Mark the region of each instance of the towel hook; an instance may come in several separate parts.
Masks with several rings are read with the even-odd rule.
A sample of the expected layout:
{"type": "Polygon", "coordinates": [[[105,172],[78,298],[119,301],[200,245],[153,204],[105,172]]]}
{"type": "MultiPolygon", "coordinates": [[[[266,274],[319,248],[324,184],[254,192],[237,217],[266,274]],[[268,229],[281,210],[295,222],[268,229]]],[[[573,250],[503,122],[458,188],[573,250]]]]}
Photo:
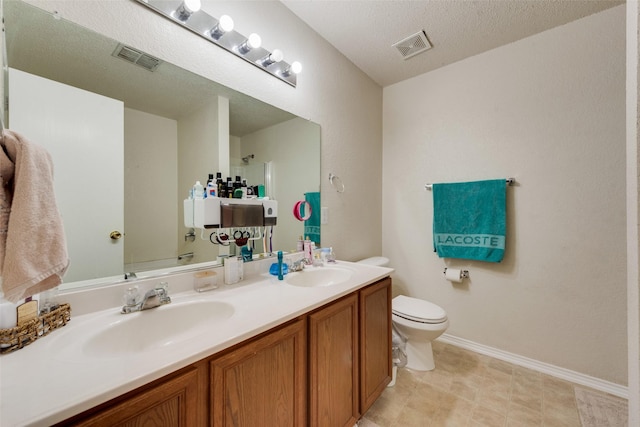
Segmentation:
{"type": "Polygon", "coordinates": [[[329,175],[329,180],[333,188],[339,193],[343,193],[345,190],[345,188],[344,184],[341,179],[337,176],[331,173],[329,175]]]}

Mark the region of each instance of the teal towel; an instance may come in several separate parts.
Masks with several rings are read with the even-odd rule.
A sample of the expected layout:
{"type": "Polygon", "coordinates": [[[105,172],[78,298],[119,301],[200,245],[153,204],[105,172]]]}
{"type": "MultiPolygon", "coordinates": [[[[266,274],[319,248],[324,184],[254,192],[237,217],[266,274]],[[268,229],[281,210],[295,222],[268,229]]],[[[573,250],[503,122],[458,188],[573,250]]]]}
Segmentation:
{"type": "Polygon", "coordinates": [[[506,184],[505,179],[458,183],[432,184],[434,206],[433,227],[434,247],[439,257],[468,259],[491,262],[500,262],[504,256],[506,231],[506,184]]]}
{"type": "MultiPolygon", "coordinates": [[[[311,205],[311,215],[309,219],[304,221],[304,236],[307,237],[316,244],[316,247],[321,247],[320,242],[320,192],[309,192],[305,194],[305,200],[311,205]]],[[[303,216],[307,215],[303,212],[302,212],[303,216]]]]}

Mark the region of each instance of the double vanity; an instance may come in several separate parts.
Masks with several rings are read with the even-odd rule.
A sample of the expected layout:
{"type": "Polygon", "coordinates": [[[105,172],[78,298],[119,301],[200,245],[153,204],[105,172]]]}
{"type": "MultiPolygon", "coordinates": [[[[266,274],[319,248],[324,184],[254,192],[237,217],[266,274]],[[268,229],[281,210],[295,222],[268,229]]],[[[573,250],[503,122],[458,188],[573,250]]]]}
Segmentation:
{"type": "Polygon", "coordinates": [[[200,293],[193,290],[194,271],[135,282],[143,292],[168,281],[171,303],[128,314],[120,314],[122,296],[132,282],[116,284],[110,287],[65,294],[59,299],[72,303],[72,320],[68,325],[20,350],[0,357],[0,426],[44,425],[97,425],[215,426],[230,425],[291,426],[353,426],[383,391],[391,378],[391,269],[341,261],[288,274],[282,281],[268,274],[270,259],[246,264],[244,281],[233,285],[222,285],[216,290],[200,293]]]}

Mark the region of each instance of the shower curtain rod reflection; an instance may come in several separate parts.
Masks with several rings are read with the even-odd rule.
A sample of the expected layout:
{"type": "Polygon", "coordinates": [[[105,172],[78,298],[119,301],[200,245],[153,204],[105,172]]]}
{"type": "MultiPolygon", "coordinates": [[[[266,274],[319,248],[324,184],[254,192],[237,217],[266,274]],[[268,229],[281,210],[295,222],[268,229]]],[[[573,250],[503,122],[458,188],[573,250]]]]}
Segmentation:
{"type": "MultiPolygon", "coordinates": [[[[506,178],[505,181],[507,185],[514,185],[516,181],[515,178],[506,178]]],[[[427,183],[429,184],[425,184],[425,190],[432,190],[432,188],[433,184],[427,183]]]]}

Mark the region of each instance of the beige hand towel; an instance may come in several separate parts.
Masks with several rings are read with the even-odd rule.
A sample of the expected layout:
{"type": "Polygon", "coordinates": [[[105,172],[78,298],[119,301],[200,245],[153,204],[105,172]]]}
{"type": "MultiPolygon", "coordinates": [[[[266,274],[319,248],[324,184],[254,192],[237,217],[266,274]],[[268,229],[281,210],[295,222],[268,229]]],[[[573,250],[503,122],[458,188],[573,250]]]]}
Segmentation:
{"type": "Polygon", "coordinates": [[[44,148],[30,142],[16,132],[5,130],[1,143],[3,149],[0,153],[0,176],[2,187],[0,194],[0,275],[5,298],[14,302],[52,288],[60,284],[69,263],[63,224],[55,200],[53,184],[53,163],[50,155],[44,148]]]}

